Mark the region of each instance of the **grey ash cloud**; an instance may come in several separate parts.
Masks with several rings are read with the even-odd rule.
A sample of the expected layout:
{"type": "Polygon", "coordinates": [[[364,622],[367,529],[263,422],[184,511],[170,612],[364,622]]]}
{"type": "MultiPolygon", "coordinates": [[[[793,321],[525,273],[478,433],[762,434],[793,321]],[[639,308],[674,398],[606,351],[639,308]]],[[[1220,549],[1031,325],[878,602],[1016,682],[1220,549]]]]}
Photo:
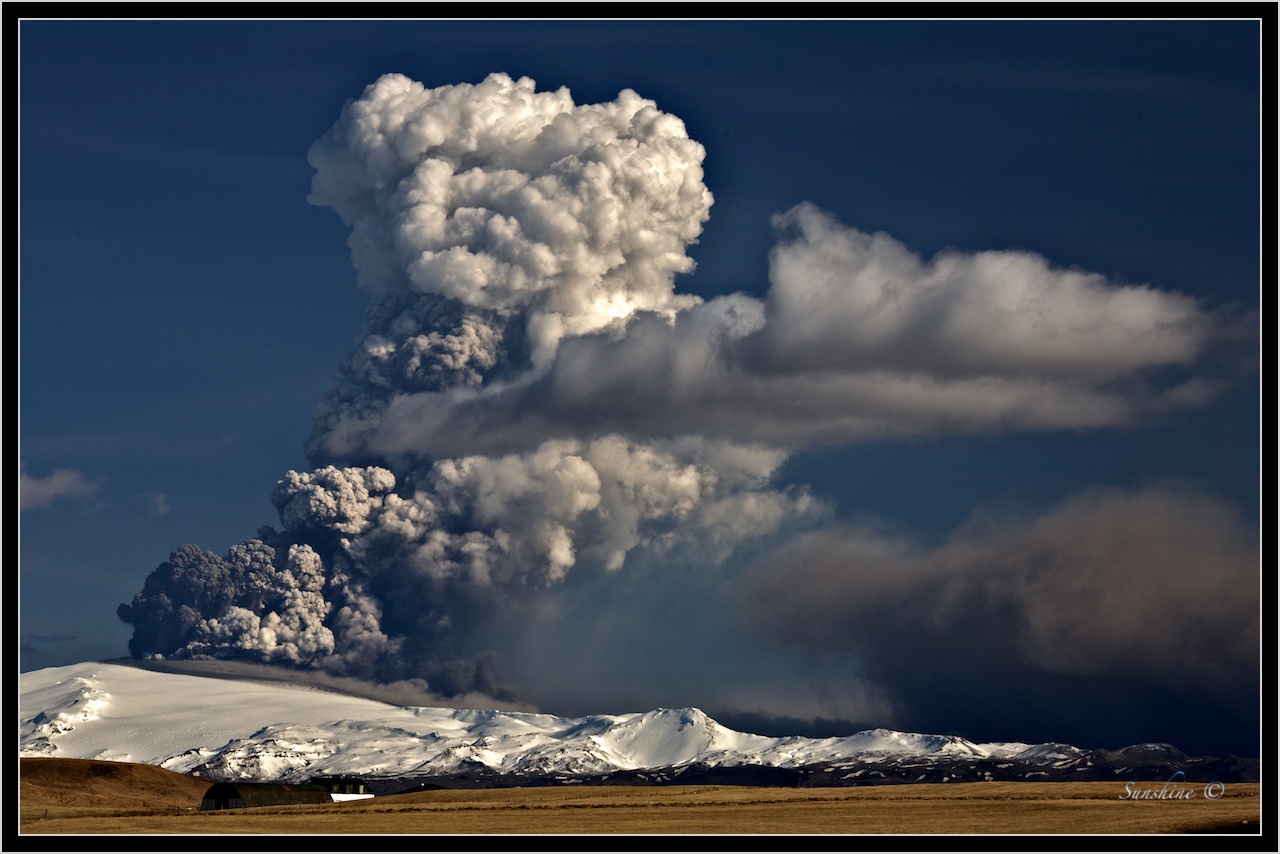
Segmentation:
{"type": "Polygon", "coordinates": [[[1159,697],[1168,718],[1182,717],[1190,707],[1214,707],[1224,729],[1250,714],[1260,700],[1260,554],[1257,528],[1232,506],[1181,483],[1166,482],[1133,491],[1099,489],[1080,493],[1037,517],[980,516],[935,548],[924,548],[868,527],[830,526],[789,543],[758,565],[737,602],[742,623],[801,654],[855,660],[869,679],[890,689],[889,703],[918,725],[936,724],[937,712],[1090,720],[1108,713],[1117,720],[1129,717],[1134,697],[1159,697]],[[1014,697],[1031,707],[1039,701],[1027,694],[1053,682],[1054,710],[1015,709],[1014,697]],[[1123,683],[1130,698],[1099,700],[1123,683]]]}
{"type": "Polygon", "coordinates": [[[628,90],[609,104],[576,106],[566,90],[536,93],[533,81],[494,75],[479,84],[429,88],[389,74],[348,105],[335,127],[312,148],[313,202],[333,208],[352,229],[352,256],[370,300],[364,331],[320,404],[308,448],[315,470],[285,473],[273,496],[284,530],[267,529],[222,557],[188,545],[174,552],[119,615],[136,627],[130,650],[136,656],[242,657],[380,679],[425,678],[439,694],[503,694],[483,645],[484,624],[526,592],[557,585],[572,571],[617,572],[636,550],[676,551],[682,542],[719,545],[722,554],[819,508],[803,490],[770,483],[785,454],[768,447],[694,436],[634,439],[619,431],[583,439],[553,431],[529,435],[506,454],[451,454],[427,441],[388,453],[369,446],[366,436],[402,398],[524,386],[544,374],[563,341],[599,332],[621,336],[636,313],[671,319],[699,300],[674,292],[674,275],[693,269],[684,249],[700,232],[712,200],[701,179],[702,146],[687,137],[682,123],[628,90]]]}

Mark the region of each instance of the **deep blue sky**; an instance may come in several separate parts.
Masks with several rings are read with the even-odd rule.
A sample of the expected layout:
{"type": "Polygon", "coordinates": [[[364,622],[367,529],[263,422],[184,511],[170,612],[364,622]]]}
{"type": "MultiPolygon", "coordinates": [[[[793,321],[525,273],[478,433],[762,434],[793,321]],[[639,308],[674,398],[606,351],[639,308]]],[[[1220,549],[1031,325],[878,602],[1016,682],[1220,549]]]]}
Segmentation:
{"type": "MultiPolygon", "coordinates": [[[[1247,317],[1259,309],[1259,25],[1255,22],[362,22],[22,22],[20,35],[21,466],[32,479],[71,469],[95,486],[21,513],[22,670],[125,654],[130,630],[114,613],[176,545],[192,542],[219,553],[276,520],[267,495],[286,469],[301,469],[313,408],[361,324],[363,309],[341,224],[332,211],[308,205],[308,147],[334,123],[343,105],[385,72],[400,72],[431,87],[480,80],[495,70],[534,78],[540,90],[567,86],[578,104],[608,101],[628,87],[680,118],[706,150],[705,181],[716,200],[699,244],[689,250],[699,268],[677,286],[703,296],[766,292],[772,214],[809,200],[854,229],[886,232],[926,258],[942,250],[1028,249],[1057,264],[1193,296],[1209,309],[1247,317]]],[[[1259,394],[1256,344],[1215,353],[1207,372],[1232,383],[1214,402],[1137,429],[1025,432],[881,442],[797,454],[781,479],[809,486],[843,517],[878,521],[923,543],[940,542],[979,507],[1013,506],[1033,515],[1087,486],[1135,487],[1179,477],[1230,503],[1250,522],[1259,518],[1259,394]]]]}

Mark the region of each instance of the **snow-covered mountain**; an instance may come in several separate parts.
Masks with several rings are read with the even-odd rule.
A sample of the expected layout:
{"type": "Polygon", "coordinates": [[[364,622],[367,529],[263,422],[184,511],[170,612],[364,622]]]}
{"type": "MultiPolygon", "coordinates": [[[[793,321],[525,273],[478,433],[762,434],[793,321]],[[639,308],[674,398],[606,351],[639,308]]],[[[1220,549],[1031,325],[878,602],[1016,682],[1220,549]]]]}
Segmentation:
{"type": "MultiPolygon", "coordinates": [[[[20,755],[98,759],[144,763],[215,779],[299,781],[322,775],[350,775],[401,781],[447,778],[477,780],[514,777],[540,782],[603,778],[640,782],[665,782],[689,771],[688,780],[712,770],[818,772],[826,784],[917,779],[1043,778],[1078,768],[1073,779],[1097,779],[1080,775],[1097,765],[1121,767],[1109,760],[1125,752],[1087,751],[1061,744],[973,743],[960,738],[874,729],[839,738],[767,737],[728,730],[697,709],[659,709],[642,713],[566,718],[545,714],[400,706],[290,683],[271,683],[160,672],[120,664],[84,663],[21,674],[20,755]]],[[[1188,758],[1166,745],[1137,746],[1127,771],[1140,761],[1169,762],[1188,758]]]]}

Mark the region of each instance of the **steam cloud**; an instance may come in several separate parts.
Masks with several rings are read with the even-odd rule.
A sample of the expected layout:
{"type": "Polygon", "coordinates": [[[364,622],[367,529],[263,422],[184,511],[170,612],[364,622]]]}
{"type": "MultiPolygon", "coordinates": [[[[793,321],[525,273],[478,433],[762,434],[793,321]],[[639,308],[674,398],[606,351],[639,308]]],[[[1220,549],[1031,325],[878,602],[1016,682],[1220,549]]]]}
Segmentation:
{"type": "MultiPolygon", "coordinates": [[[[307,449],[313,471],[285,473],[271,496],[281,523],[220,556],[191,545],[177,548],[118,615],[135,628],[129,651],[138,657],[242,659],[320,669],[334,675],[411,683],[442,696],[512,698],[489,651],[496,626],[519,626],[523,606],[580,577],[617,578],[639,563],[715,567],[826,519],[830,511],[801,488],[777,485],[774,474],[794,449],[890,436],[1117,425],[1208,400],[1216,386],[1203,378],[1157,383],[1154,372],[1190,366],[1218,332],[1213,318],[1189,298],[1052,266],[1038,256],[1020,252],[944,253],[926,262],[886,235],[858,233],[807,203],[777,217],[783,237],[771,256],[771,288],[763,300],[739,294],[706,301],[676,292],[675,277],[694,268],[684,249],[698,237],[713,200],[702,180],[703,147],[688,137],[683,123],[628,89],[608,104],[574,105],[568,91],[536,92],[533,81],[494,74],[482,82],[429,89],[400,75],[386,75],[366,90],[311,149],[313,203],[333,208],[349,227],[352,260],[369,300],[364,328],[319,405],[307,449]]],[[[1043,658],[1035,632],[1023,626],[1018,643],[1048,667],[1084,666],[1095,647],[1113,648],[1063,617],[1043,630],[1083,640],[1077,657],[1043,658]]],[[[976,579],[976,557],[920,563],[912,579],[961,565],[960,578],[976,579]]],[[[829,605],[858,601],[840,620],[873,609],[877,596],[842,588],[829,605]]],[[[1016,600],[1027,614],[1053,590],[1053,579],[1016,600]]],[[[810,627],[817,645],[839,635],[833,616],[810,627]]],[[[782,595],[779,626],[803,603],[782,595]]],[[[996,542],[1002,556],[1022,544],[1016,537],[996,542]]]]}

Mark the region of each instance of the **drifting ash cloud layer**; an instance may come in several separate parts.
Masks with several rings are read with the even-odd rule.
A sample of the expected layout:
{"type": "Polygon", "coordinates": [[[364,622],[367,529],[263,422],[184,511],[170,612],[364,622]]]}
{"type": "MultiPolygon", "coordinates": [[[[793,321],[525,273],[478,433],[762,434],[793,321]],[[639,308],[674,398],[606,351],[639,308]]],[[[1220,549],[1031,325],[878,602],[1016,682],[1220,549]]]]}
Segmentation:
{"type": "Polygon", "coordinates": [[[803,204],[775,219],[788,236],[771,254],[771,287],[764,301],[739,294],[701,303],[670,318],[638,312],[624,332],[606,331],[564,340],[547,370],[518,383],[401,395],[372,420],[345,423],[328,445],[338,451],[356,444],[380,454],[406,453],[424,447],[460,453],[516,448],[529,434],[591,435],[605,430],[650,436],[693,434],[792,448],[892,437],[1019,429],[1088,428],[1125,425],[1211,399],[1219,383],[1196,376],[1175,384],[1152,382],[1159,370],[1191,364],[1221,329],[1191,298],[1137,286],[1116,286],[1100,275],[1052,268],[1042,257],[1023,252],[943,253],[927,263],[888,236],[850,230],[810,204],[803,204]]]}
{"type": "Polygon", "coordinates": [[[1013,699],[1041,689],[1045,673],[1073,687],[1053,700],[1062,719],[1097,716],[1099,679],[1118,679],[1135,691],[1154,688],[1165,694],[1166,715],[1179,714],[1188,697],[1208,695],[1231,716],[1257,708],[1260,697],[1259,535],[1230,505],[1171,481],[1133,492],[1100,488],[1075,495],[1037,518],[1017,520],[976,518],[939,547],[925,550],[865,527],[829,526],[786,543],[743,580],[736,602],[742,622],[803,656],[832,657],[859,663],[867,679],[895,694],[885,701],[923,727],[935,708],[974,717],[1008,714],[1013,699]]]}
{"type": "Polygon", "coordinates": [[[222,557],[185,545],[153,572],[120,617],[134,626],[134,656],[242,658],[383,681],[406,680],[437,695],[512,697],[489,650],[498,636],[518,636],[528,615],[585,574],[601,585],[593,619],[627,608],[602,580],[642,572],[648,583],[679,588],[695,570],[713,577],[745,553],[829,518],[827,509],[802,489],[775,485],[774,474],[794,448],[891,436],[1122,425],[1210,398],[1215,384],[1197,376],[1169,383],[1169,370],[1190,367],[1220,331],[1213,317],[1187,297],[1058,268],[1027,252],[945,253],[926,263],[889,237],[855,232],[807,203],[778,217],[786,236],[771,255],[771,287],[764,301],[739,294],[707,301],[675,291],[674,277],[694,268],[684,249],[698,237],[713,200],[702,180],[703,151],[678,120],[629,90],[607,104],[575,106],[567,90],[537,93],[533,81],[494,74],[481,83],[431,88],[391,74],[369,87],[312,148],[312,203],[332,207],[349,227],[353,263],[370,299],[363,331],[318,408],[307,451],[315,470],[286,473],[272,495],[283,529],[266,528],[222,557]]]}

